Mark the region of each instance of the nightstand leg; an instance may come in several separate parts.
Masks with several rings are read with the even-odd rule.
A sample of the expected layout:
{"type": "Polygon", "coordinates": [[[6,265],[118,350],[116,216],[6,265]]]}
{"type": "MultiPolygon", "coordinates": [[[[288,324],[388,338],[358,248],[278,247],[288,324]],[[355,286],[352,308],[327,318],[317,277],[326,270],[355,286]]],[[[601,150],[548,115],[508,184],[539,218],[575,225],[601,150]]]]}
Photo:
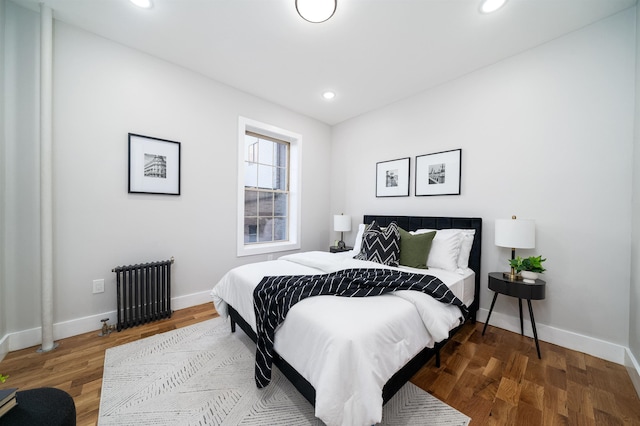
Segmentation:
{"type": "Polygon", "coordinates": [[[532,327],[536,346],[537,352],[539,359],[541,359],[541,355],[539,345],[536,328],[535,323],[534,316],[532,308],[531,301],[528,299],[527,301],[529,310],[532,327]]]}
{"type": "Polygon", "coordinates": [[[519,298],[519,309],[520,319],[521,331],[521,335],[524,335],[523,330],[523,318],[522,303],[522,299],[519,298]]]}
{"type": "Polygon", "coordinates": [[[499,293],[495,292],[494,295],[491,305],[489,313],[485,323],[483,329],[482,335],[484,335],[493,309],[497,298],[498,294],[499,293]]]}

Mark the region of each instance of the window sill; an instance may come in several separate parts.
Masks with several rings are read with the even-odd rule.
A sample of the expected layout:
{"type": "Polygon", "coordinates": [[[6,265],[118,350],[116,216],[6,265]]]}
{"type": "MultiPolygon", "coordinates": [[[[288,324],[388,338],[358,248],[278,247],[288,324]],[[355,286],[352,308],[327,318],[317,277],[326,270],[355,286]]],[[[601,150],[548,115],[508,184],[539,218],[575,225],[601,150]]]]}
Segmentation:
{"type": "Polygon", "coordinates": [[[247,246],[243,245],[239,245],[237,251],[237,256],[240,257],[254,255],[266,254],[270,253],[288,251],[300,249],[300,244],[296,242],[286,242],[282,243],[269,243],[259,244],[247,246]]]}

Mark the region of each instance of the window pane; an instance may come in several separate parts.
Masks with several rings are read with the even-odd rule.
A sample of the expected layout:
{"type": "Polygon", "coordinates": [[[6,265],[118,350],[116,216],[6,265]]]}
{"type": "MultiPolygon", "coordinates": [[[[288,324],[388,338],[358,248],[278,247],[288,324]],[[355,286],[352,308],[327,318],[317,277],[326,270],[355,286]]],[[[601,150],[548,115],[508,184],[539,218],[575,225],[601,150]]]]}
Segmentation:
{"type": "Polygon", "coordinates": [[[259,153],[258,162],[262,164],[270,165],[274,165],[274,152],[275,146],[274,148],[275,143],[264,139],[260,139],[259,146],[259,153]]]}
{"type": "Polygon", "coordinates": [[[251,162],[258,162],[258,143],[259,139],[253,136],[245,135],[245,156],[244,160],[251,162]]]}
{"type": "Polygon", "coordinates": [[[287,240],[287,222],[286,218],[274,218],[274,241],[282,241],[287,240]]]}
{"type": "Polygon", "coordinates": [[[273,241],[273,218],[258,218],[258,242],[269,242],[273,241]]]}
{"type": "Polygon", "coordinates": [[[288,194],[282,193],[275,193],[274,196],[275,197],[274,204],[274,210],[275,208],[274,215],[277,216],[287,216],[288,210],[288,194]]]}
{"type": "Polygon", "coordinates": [[[245,162],[245,172],[244,187],[257,187],[258,185],[257,172],[258,174],[258,165],[254,163],[245,162]]]}
{"type": "Polygon", "coordinates": [[[258,216],[262,217],[267,216],[271,217],[274,213],[273,192],[260,192],[259,197],[259,212],[258,216]]]}
{"type": "MultiPolygon", "coordinates": [[[[258,212],[257,208],[258,204],[258,191],[249,190],[245,190],[245,200],[244,204],[245,206],[245,210],[244,217],[251,216],[255,217],[258,216],[258,212]]],[[[246,231],[245,234],[246,236],[246,231]]]]}
{"type": "Polygon", "coordinates": [[[275,174],[274,179],[274,189],[280,190],[283,191],[287,190],[287,184],[286,179],[287,175],[286,170],[285,168],[275,168],[274,171],[275,174]]]}
{"type": "Polygon", "coordinates": [[[279,143],[280,144],[276,144],[276,165],[280,167],[286,167],[287,165],[287,151],[288,145],[279,143]]]}
{"type": "Polygon", "coordinates": [[[274,189],[273,178],[273,166],[267,166],[260,164],[258,167],[258,187],[262,189],[274,189]]]}
{"type": "Polygon", "coordinates": [[[244,240],[245,244],[248,243],[253,243],[257,241],[257,218],[245,218],[244,223],[244,240]]]}
{"type": "MultiPolygon", "coordinates": [[[[238,159],[241,167],[240,178],[244,178],[244,188],[242,196],[244,196],[244,214],[242,218],[244,238],[244,243],[250,254],[252,250],[263,250],[255,246],[264,245],[277,251],[291,241],[298,242],[293,237],[297,231],[289,229],[291,218],[291,204],[292,196],[289,192],[291,183],[290,179],[291,143],[273,136],[261,136],[259,126],[251,129],[244,123],[245,134],[240,141],[244,144],[244,158],[238,159]]],[[[237,251],[241,253],[241,247],[237,251]]]]}

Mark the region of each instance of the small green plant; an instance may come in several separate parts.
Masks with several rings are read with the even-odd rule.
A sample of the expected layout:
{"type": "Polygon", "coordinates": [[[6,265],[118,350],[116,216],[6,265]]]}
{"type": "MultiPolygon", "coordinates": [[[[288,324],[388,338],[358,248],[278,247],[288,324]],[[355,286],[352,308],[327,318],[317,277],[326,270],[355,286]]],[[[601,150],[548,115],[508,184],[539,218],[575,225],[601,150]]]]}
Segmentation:
{"type": "Polygon", "coordinates": [[[0,374],[0,382],[4,383],[9,376],[7,375],[0,374]]]}
{"type": "Polygon", "coordinates": [[[527,258],[523,258],[519,256],[514,259],[510,259],[509,262],[510,266],[514,268],[516,272],[527,271],[539,273],[543,273],[546,269],[542,266],[542,262],[547,261],[541,257],[543,256],[532,256],[527,258]]]}

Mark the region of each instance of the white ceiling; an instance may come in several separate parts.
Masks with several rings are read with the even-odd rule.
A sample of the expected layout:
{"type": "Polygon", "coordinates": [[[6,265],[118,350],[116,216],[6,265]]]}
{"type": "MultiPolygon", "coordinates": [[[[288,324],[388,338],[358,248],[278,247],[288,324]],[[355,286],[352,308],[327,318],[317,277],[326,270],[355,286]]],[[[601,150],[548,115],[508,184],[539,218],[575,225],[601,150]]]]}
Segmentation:
{"type": "MultiPolygon", "coordinates": [[[[637,0],[510,0],[501,10],[487,16],[478,12],[480,0],[338,0],[338,8],[333,18],[322,24],[312,24],[301,19],[296,13],[294,0],[155,0],[151,10],[138,9],[126,0],[41,0],[52,8],[57,19],[195,71],[223,83],[332,125],[407,97],[556,38],[634,5],[637,0]],[[324,90],[333,90],[338,95],[331,102],[320,97],[324,90]]],[[[38,7],[34,0],[12,0],[33,8],[38,7]]]]}

